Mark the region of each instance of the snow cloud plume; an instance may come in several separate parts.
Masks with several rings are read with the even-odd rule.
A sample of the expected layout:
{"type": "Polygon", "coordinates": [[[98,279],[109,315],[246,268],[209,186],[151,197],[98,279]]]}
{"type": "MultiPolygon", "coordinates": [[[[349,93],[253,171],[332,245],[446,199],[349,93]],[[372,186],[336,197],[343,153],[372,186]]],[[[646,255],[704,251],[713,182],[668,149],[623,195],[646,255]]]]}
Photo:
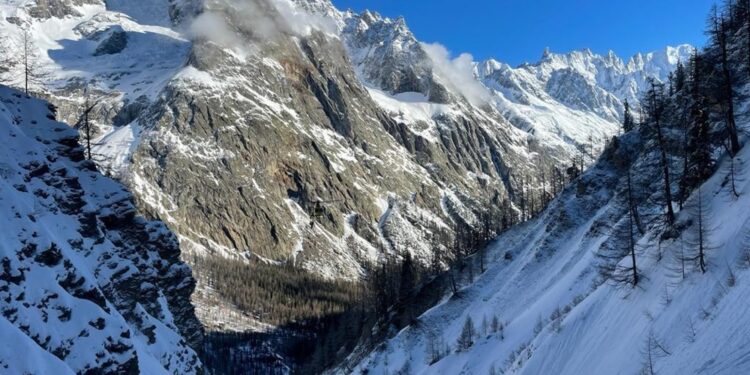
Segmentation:
{"type": "Polygon", "coordinates": [[[461,94],[470,102],[475,105],[481,105],[487,102],[490,98],[490,94],[482,84],[478,81],[474,75],[474,60],[472,54],[464,53],[455,58],[451,58],[450,52],[442,45],[437,43],[429,44],[423,43],[422,46],[432,61],[434,72],[438,77],[445,81],[444,83],[461,94]]]}
{"type": "Polygon", "coordinates": [[[320,30],[324,32],[332,32],[336,29],[333,21],[324,17],[310,14],[303,10],[298,8],[289,0],[211,0],[206,2],[204,11],[194,19],[190,27],[190,36],[195,39],[207,39],[228,48],[243,50],[250,43],[273,40],[285,36],[306,36],[314,30],[320,30]]]}

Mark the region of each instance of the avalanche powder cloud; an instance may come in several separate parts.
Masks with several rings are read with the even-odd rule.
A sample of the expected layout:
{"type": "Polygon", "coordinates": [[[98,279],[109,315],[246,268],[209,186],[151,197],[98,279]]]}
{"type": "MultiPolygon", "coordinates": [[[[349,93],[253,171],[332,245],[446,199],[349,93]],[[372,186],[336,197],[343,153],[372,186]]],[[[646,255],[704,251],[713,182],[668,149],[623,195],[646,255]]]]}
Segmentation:
{"type": "Polygon", "coordinates": [[[296,7],[288,0],[213,0],[206,3],[204,12],[195,18],[190,27],[190,36],[194,39],[207,39],[225,47],[247,52],[247,42],[257,42],[273,40],[289,36],[309,35],[314,29],[329,33],[335,32],[336,27],[332,20],[319,16],[310,14],[296,7]]]}
{"type": "Polygon", "coordinates": [[[432,61],[435,74],[440,78],[446,81],[445,83],[462,94],[470,102],[475,105],[481,105],[485,103],[489,100],[490,94],[482,84],[478,81],[474,75],[474,60],[472,54],[464,53],[452,60],[449,52],[443,45],[436,43],[431,44],[423,43],[422,46],[432,61]]]}

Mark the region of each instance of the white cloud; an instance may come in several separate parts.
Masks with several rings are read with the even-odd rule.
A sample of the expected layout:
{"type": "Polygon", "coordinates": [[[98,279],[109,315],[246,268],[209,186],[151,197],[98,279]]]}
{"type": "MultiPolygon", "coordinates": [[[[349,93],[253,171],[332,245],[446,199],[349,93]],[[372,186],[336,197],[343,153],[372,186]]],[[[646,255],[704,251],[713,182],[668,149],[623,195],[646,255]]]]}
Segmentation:
{"type": "Polygon", "coordinates": [[[475,105],[481,105],[487,102],[490,98],[490,94],[486,89],[474,76],[474,60],[472,55],[465,52],[452,60],[450,53],[443,45],[436,43],[431,44],[423,43],[422,45],[433,63],[434,73],[447,85],[452,89],[460,93],[470,102],[475,105]]]}
{"type": "Polygon", "coordinates": [[[293,35],[299,36],[308,35],[314,30],[319,30],[330,33],[335,32],[335,25],[334,21],[318,15],[312,15],[296,7],[288,0],[212,0],[205,3],[205,11],[194,19],[190,28],[190,36],[197,39],[204,38],[212,41],[224,47],[247,52],[248,43],[267,41],[271,41],[277,38],[293,35]]]}
{"type": "Polygon", "coordinates": [[[237,32],[229,28],[227,22],[219,12],[204,12],[193,20],[190,27],[190,34],[192,39],[207,39],[226,47],[234,47],[240,44],[240,38],[237,32]]]}

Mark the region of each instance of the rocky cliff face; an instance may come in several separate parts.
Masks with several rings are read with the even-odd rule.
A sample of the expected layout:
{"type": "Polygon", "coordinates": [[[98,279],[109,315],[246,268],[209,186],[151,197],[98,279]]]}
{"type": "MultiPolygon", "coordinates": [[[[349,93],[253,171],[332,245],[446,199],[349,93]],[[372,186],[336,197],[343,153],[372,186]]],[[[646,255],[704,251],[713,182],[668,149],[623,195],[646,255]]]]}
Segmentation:
{"type": "Polygon", "coordinates": [[[198,373],[202,367],[195,352],[201,345],[203,331],[189,299],[195,284],[188,266],[180,261],[180,252],[176,238],[162,223],[143,219],[137,215],[132,197],[121,185],[97,172],[92,162],[86,161],[75,131],[64,124],[54,121],[53,107],[5,87],[0,87],[0,141],[4,146],[0,154],[0,216],[4,226],[0,239],[0,332],[6,343],[0,351],[0,373],[198,373]]]}
{"type": "MultiPolygon", "coordinates": [[[[480,202],[508,197],[514,182],[501,177],[530,159],[523,153],[524,137],[490,109],[478,109],[462,99],[440,106],[425,99],[409,104],[429,112],[418,119],[384,109],[373,97],[397,103],[389,94],[366,88],[357,77],[345,49],[333,30],[314,26],[303,32],[284,27],[284,10],[270,8],[263,17],[274,20],[279,34],[269,40],[257,36],[258,30],[225,12],[223,3],[208,8],[205,15],[220,14],[248,45],[242,47],[211,38],[194,40],[188,65],[167,87],[162,97],[152,107],[128,174],[150,210],[170,223],[191,243],[204,250],[253,255],[263,260],[292,263],[329,277],[357,278],[386,251],[411,251],[426,263],[432,256],[430,233],[445,233],[448,238],[452,220],[471,221],[480,202]],[[420,213],[404,217],[407,206],[420,213]]],[[[255,10],[267,7],[265,2],[257,2],[255,10]]]]}
{"type": "Polygon", "coordinates": [[[409,30],[403,17],[396,20],[385,19],[377,14],[365,11],[362,15],[345,14],[345,25],[341,32],[349,51],[352,62],[364,81],[391,94],[410,92],[417,92],[426,96],[431,103],[448,103],[452,98],[447,88],[437,82],[433,73],[434,68],[431,59],[424,47],[409,30]]]}

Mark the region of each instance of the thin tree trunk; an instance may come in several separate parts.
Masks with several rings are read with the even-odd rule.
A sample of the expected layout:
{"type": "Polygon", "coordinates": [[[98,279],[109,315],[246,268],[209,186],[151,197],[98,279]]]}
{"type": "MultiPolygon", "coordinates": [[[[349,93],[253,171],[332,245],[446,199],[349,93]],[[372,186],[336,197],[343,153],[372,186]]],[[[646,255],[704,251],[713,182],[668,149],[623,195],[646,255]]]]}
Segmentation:
{"type": "Polygon", "coordinates": [[[648,364],[649,374],[651,375],[655,375],[654,370],[652,352],[652,338],[653,337],[649,336],[648,341],[648,345],[647,349],[648,355],[648,364]]]}
{"type": "Polygon", "coordinates": [[[689,125],[683,110],[682,120],[683,128],[683,147],[682,151],[683,161],[683,170],[680,182],[680,188],[679,207],[681,211],[683,209],[684,203],[687,198],[687,193],[688,189],[687,185],[686,180],[688,173],[688,141],[689,125]]]}
{"type": "Polygon", "coordinates": [[[632,209],[629,212],[629,245],[631,256],[632,261],[633,283],[633,287],[636,287],[639,281],[638,276],[635,249],[633,227],[633,214],[632,209]]]}
{"type": "Polygon", "coordinates": [[[680,249],[680,253],[681,269],[682,279],[684,280],[686,276],[685,262],[684,249],[684,244],[681,240],[680,249]]]}
{"type": "Polygon", "coordinates": [[[735,198],[739,198],[740,195],[737,190],[736,186],[736,182],[735,161],[735,157],[731,157],[730,162],[730,170],[732,191],[735,197],[735,198]]]}
{"type": "Polygon", "coordinates": [[[656,121],[657,135],[660,148],[660,156],[664,177],[665,196],[667,212],[667,222],[671,227],[674,223],[675,214],[672,205],[673,198],[672,200],[670,174],[668,160],[666,150],[666,145],[663,136],[659,118],[657,116],[656,121]]]}
{"type": "Polygon", "coordinates": [[[734,106],[733,102],[734,96],[732,85],[732,81],[731,72],[729,67],[727,45],[726,27],[725,25],[726,21],[722,19],[718,37],[722,56],[722,70],[724,81],[723,86],[726,102],[726,111],[725,115],[726,119],[726,124],[730,142],[730,150],[732,155],[735,155],[739,152],[740,148],[736,125],[734,115],[734,106]]]}
{"type": "Polygon", "coordinates": [[[700,266],[702,273],[706,273],[705,251],[704,224],[704,219],[702,199],[702,193],[699,187],[698,194],[698,224],[699,246],[699,260],[700,266]]]}
{"type": "Polygon", "coordinates": [[[639,215],[637,203],[636,203],[632,193],[632,188],[631,171],[629,166],[628,169],[627,179],[628,187],[627,185],[628,193],[629,209],[633,216],[636,227],[642,236],[645,232],[639,215]]]}

